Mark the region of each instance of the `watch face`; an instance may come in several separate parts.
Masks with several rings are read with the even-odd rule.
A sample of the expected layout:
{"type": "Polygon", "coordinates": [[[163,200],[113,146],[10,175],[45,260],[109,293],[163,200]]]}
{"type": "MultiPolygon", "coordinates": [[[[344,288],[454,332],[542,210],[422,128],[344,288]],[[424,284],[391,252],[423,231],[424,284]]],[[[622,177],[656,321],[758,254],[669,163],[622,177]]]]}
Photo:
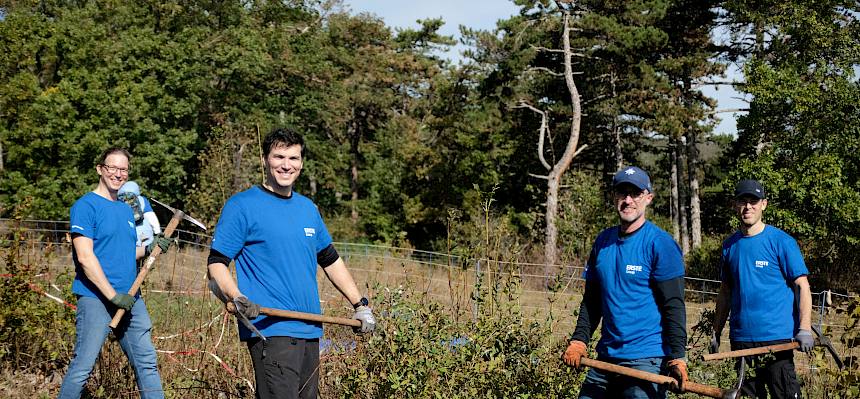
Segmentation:
{"type": "Polygon", "coordinates": [[[368,306],[369,302],[367,298],[366,297],[362,297],[356,304],[353,304],[354,308],[357,308],[361,306],[368,306]]]}

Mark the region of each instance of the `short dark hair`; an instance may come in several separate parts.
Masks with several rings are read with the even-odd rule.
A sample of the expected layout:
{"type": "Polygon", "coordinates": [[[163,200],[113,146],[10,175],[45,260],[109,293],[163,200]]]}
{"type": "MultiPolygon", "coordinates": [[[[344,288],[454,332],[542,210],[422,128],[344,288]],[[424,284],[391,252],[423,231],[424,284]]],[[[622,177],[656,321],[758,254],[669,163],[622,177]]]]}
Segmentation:
{"type": "Polygon", "coordinates": [[[304,157],[305,147],[303,137],[295,131],[289,128],[282,127],[273,129],[270,133],[268,133],[263,142],[263,154],[264,158],[268,156],[272,148],[279,144],[289,147],[295,145],[301,145],[301,153],[304,157]]]}
{"type": "Polygon", "coordinates": [[[103,165],[107,157],[113,154],[118,153],[125,156],[130,163],[131,161],[131,155],[127,149],[120,147],[111,147],[104,150],[101,154],[97,161],[97,165],[103,165]]]}

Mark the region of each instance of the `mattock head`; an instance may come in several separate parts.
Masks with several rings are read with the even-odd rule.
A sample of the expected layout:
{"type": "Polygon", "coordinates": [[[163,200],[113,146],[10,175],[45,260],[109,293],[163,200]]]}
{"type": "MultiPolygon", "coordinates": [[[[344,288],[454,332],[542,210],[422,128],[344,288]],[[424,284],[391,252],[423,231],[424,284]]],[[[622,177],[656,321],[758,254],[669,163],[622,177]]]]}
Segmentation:
{"type": "Polygon", "coordinates": [[[745,357],[739,357],[738,380],[737,388],[726,390],[723,396],[723,399],[734,399],[739,398],[742,386],[744,381],[746,368],[745,357]]]}

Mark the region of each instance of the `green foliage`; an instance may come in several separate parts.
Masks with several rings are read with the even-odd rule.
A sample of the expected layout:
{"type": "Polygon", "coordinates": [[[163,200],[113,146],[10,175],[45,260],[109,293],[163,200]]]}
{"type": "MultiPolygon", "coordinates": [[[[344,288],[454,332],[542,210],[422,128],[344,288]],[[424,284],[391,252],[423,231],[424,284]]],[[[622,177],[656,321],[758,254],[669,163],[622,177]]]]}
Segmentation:
{"type": "MultiPolygon", "coordinates": [[[[30,265],[23,262],[27,243],[25,232],[13,227],[9,236],[0,238],[0,254],[4,254],[4,264],[0,269],[0,301],[3,305],[0,309],[0,364],[4,368],[22,369],[49,374],[63,369],[71,358],[72,349],[67,337],[74,335],[74,311],[66,307],[45,304],[46,300],[40,293],[45,291],[41,284],[34,282],[34,276],[43,270],[37,265],[30,265]]],[[[68,275],[58,278],[65,290],[60,296],[67,301],[71,300],[70,280],[68,275]]]]}
{"type": "Polygon", "coordinates": [[[381,304],[388,316],[380,320],[377,333],[365,340],[360,341],[354,351],[343,351],[335,355],[332,378],[324,380],[323,392],[329,391],[338,397],[353,398],[403,397],[408,398],[552,398],[575,397],[584,374],[564,366],[558,358],[567,343],[554,337],[545,325],[526,321],[514,310],[499,312],[492,316],[484,310],[474,322],[459,323],[431,299],[406,289],[387,292],[381,304]]]}

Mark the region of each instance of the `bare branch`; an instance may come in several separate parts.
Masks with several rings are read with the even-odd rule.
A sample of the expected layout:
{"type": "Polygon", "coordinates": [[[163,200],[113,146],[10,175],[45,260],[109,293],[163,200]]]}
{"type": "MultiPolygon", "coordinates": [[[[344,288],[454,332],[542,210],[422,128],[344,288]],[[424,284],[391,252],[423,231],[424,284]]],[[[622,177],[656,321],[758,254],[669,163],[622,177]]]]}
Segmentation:
{"type": "Polygon", "coordinates": [[[564,76],[563,73],[558,73],[553,71],[548,68],[544,67],[531,67],[526,71],[529,72],[538,72],[538,71],[547,73],[554,76],[564,76]]]}
{"type": "Polygon", "coordinates": [[[728,109],[723,109],[715,110],[710,112],[709,115],[713,115],[721,113],[729,113],[744,112],[748,112],[750,108],[730,108],[728,109]]]}
{"type": "Polygon", "coordinates": [[[538,175],[530,173],[527,174],[532,177],[541,179],[546,180],[550,179],[549,178],[548,176],[542,175],[538,175]]]}
{"type": "Polygon", "coordinates": [[[538,152],[539,158],[542,164],[547,170],[551,170],[552,168],[545,159],[544,152],[544,145],[545,137],[548,133],[549,128],[548,126],[547,115],[545,111],[540,110],[521,99],[515,108],[526,108],[541,115],[541,124],[539,129],[538,152]]]}
{"type": "Polygon", "coordinates": [[[535,50],[540,51],[554,53],[564,53],[564,51],[562,50],[556,49],[552,49],[545,47],[541,46],[537,46],[531,45],[530,47],[535,50]]]}

